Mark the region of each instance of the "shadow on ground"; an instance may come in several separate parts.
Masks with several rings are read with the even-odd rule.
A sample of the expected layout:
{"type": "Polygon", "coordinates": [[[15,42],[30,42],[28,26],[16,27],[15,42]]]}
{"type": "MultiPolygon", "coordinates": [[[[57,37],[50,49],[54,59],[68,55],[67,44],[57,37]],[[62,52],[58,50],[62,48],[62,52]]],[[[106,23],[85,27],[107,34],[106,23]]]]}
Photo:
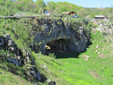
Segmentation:
{"type": "Polygon", "coordinates": [[[56,58],[56,59],[67,58],[78,58],[78,57],[80,53],[69,53],[57,52],[59,53],[54,53],[54,54],[56,58]]]}
{"type": "Polygon", "coordinates": [[[51,51],[49,50],[46,54],[47,56],[51,56],[52,58],[52,56],[56,58],[57,59],[70,58],[78,58],[78,57],[80,53],[69,52],[59,51],[51,51]]]}

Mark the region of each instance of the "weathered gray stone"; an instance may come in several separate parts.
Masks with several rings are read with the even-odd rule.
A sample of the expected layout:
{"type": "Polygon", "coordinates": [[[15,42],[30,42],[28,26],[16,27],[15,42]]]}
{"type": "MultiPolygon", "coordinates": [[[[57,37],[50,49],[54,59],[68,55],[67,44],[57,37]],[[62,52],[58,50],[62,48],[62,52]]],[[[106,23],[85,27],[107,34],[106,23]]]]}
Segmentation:
{"type": "Polygon", "coordinates": [[[14,58],[8,57],[8,61],[16,65],[17,66],[19,66],[18,60],[14,58]]]}
{"type": "Polygon", "coordinates": [[[26,60],[26,62],[30,62],[30,59],[27,55],[26,60]]]}
{"type": "Polygon", "coordinates": [[[54,81],[49,80],[51,79],[47,79],[46,81],[48,85],[56,85],[56,82],[54,81]]]}
{"type": "Polygon", "coordinates": [[[7,34],[2,37],[4,37],[4,41],[8,44],[8,40],[11,40],[11,36],[8,34],[7,34]]]}
{"type": "Polygon", "coordinates": [[[85,61],[86,61],[91,57],[87,56],[85,57],[85,61]]]}
{"type": "MultiPolygon", "coordinates": [[[[22,52],[21,51],[17,46],[13,40],[12,40],[10,35],[8,34],[5,35],[2,37],[0,37],[0,46],[4,45],[5,43],[5,46],[3,48],[7,50],[8,50],[8,51],[7,55],[3,54],[4,55],[0,55],[0,59],[2,60],[6,60],[10,62],[11,63],[15,64],[17,66],[22,66],[25,59],[25,62],[28,62],[26,63],[31,62],[32,65],[35,65],[35,61],[30,51],[26,49],[25,48],[26,56],[23,56],[22,52]],[[12,54],[13,52],[14,56],[10,55],[11,52],[12,54]]],[[[32,68],[31,66],[29,70],[28,68],[28,71],[26,73],[28,77],[31,77],[29,78],[27,79],[31,81],[33,81],[31,80],[35,78],[35,80],[40,81],[41,80],[41,76],[39,72],[36,67],[32,66],[32,68]]]]}
{"type": "Polygon", "coordinates": [[[113,34],[113,28],[112,24],[108,21],[101,22],[103,21],[99,20],[97,22],[96,20],[96,25],[98,25],[98,26],[97,30],[104,34],[104,35],[107,34],[105,35],[109,34],[113,34]]]}
{"type": "Polygon", "coordinates": [[[37,71],[35,72],[36,78],[39,82],[41,80],[41,76],[39,71],[37,71]]]}
{"type": "Polygon", "coordinates": [[[48,70],[49,70],[47,66],[45,64],[44,67],[48,70]]]}
{"type": "Polygon", "coordinates": [[[16,51],[16,47],[14,46],[8,48],[13,52],[16,51]]]}
{"type": "Polygon", "coordinates": [[[0,38],[0,46],[4,46],[4,40],[2,36],[0,38]]]}
{"type": "Polygon", "coordinates": [[[43,26],[44,30],[44,32],[37,31],[35,35],[36,35],[35,39],[34,40],[38,42],[36,43],[41,43],[40,46],[40,50],[44,55],[45,51],[45,47],[47,44],[51,44],[51,41],[54,45],[50,47],[53,47],[55,50],[55,48],[59,50],[69,51],[74,52],[80,52],[85,51],[87,43],[89,39],[89,36],[86,36],[85,32],[84,34],[84,30],[83,26],[76,27],[78,28],[76,32],[76,30],[72,30],[68,24],[66,25],[61,21],[63,20],[58,20],[60,21],[58,22],[62,24],[56,24],[58,23],[55,21],[51,23],[48,23],[48,20],[41,21],[44,22],[39,25],[43,26]]]}
{"type": "Polygon", "coordinates": [[[15,44],[12,40],[8,40],[8,46],[14,46],[15,44]]]}

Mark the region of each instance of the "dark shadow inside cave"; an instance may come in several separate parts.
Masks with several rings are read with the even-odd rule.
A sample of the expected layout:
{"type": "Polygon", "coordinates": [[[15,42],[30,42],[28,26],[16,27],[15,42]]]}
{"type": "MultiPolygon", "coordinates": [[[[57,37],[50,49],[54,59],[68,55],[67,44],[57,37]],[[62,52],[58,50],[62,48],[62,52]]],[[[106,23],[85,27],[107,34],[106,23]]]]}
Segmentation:
{"type": "Polygon", "coordinates": [[[54,53],[54,54],[57,59],[60,58],[78,58],[79,53],[72,52],[72,51],[69,46],[70,46],[71,41],[69,40],[71,39],[57,39],[59,40],[54,40],[47,43],[45,47],[46,55],[49,55],[49,53],[54,53]]]}

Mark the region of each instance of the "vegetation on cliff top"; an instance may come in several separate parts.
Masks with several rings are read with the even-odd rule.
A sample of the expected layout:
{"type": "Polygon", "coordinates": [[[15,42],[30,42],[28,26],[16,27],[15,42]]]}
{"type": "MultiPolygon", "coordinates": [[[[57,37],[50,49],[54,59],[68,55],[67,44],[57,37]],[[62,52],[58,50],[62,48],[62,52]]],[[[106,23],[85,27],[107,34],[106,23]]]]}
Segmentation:
{"type": "Polygon", "coordinates": [[[101,14],[106,16],[110,18],[112,18],[113,17],[112,12],[113,14],[113,8],[107,8],[100,10],[99,10],[96,8],[84,8],[71,3],[65,2],[55,2],[53,1],[47,2],[47,4],[43,1],[45,0],[38,0],[35,2],[32,1],[34,0],[13,0],[15,1],[9,0],[1,0],[0,3],[0,15],[4,16],[11,15],[16,15],[14,14],[18,15],[18,13],[21,15],[31,15],[44,14],[46,10],[50,11],[48,12],[55,15],[57,14],[58,15],[63,13],[61,12],[68,12],[72,11],[76,12],[76,14],[80,17],[87,17],[85,16],[90,15],[91,19],[92,18],[96,15],[101,15],[101,14]]]}
{"type": "Polygon", "coordinates": [[[1,27],[0,31],[0,35],[3,35],[5,33],[9,33],[12,37],[12,38],[19,47],[21,49],[23,49],[27,47],[29,48],[30,44],[33,43],[33,39],[34,37],[33,33],[34,31],[37,32],[44,32],[45,28],[44,25],[43,25],[46,20],[48,20],[48,23],[53,24],[55,22],[60,26],[62,24],[68,23],[68,25],[72,30],[76,31],[77,34],[78,32],[78,38],[79,36],[79,27],[83,27],[84,29],[84,31],[88,37],[90,34],[90,29],[92,25],[91,23],[86,20],[87,21],[83,20],[85,19],[74,19],[70,17],[69,18],[68,16],[66,21],[63,17],[62,19],[59,17],[39,17],[34,19],[30,18],[28,18],[16,19],[18,20],[14,19],[1,19],[0,22],[1,22],[0,29],[1,27]],[[62,20],[63,22],[63,23],[60,21],[58,20],[62,20]],[[86,22],[86,24],[84,23],[86,22]]]}

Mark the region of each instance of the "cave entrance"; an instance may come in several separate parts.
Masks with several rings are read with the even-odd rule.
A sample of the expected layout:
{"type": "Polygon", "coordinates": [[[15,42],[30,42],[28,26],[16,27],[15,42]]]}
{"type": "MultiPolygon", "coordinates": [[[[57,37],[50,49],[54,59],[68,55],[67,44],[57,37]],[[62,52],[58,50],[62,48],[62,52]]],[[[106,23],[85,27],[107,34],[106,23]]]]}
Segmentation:
{"type": "Polygon", "coordinates": [[[78,58],[79,53],[73,52],[74,51],[70,48],[73,48],[73,44],[71,43],[70,39],[57,39],[59,40],[54,40],[47,43],[45,47],[46,54],[48,55],[50,53],[55,53],[53,54],[57,57],[55,58],[71,58],[69,57],[74,58],[78,58]]]}
{"type": "Polygon", "coordinates": [[[64,53],[65,52],[69,52],[70,50],[69,49],[69,45],[68,47],[70,40],[68,39],[57,39],[59,40],[54,40],[47,43],[45,47],[47,53],[48,52],[52,53],[63,52],[64,53]]]}

